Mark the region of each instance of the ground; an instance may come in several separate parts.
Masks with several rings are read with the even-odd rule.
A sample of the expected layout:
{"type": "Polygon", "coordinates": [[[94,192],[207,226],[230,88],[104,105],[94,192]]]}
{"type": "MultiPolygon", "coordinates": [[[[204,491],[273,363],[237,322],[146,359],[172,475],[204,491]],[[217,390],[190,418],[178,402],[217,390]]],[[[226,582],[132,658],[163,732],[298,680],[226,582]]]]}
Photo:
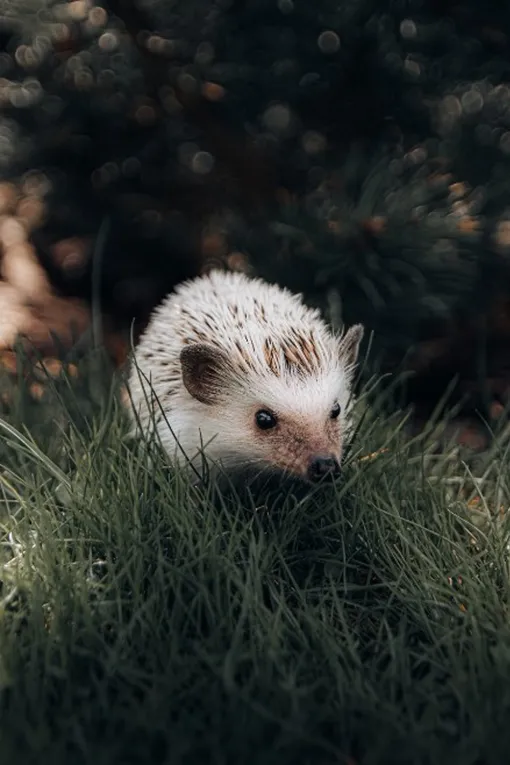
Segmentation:
{"type": "Polygon", "coordinates": [[[505,436],[496,439],[491,451],[467,463],[457,448],[438,450],[433,429],[410,440],[403,415],[389,416],[362,397],[358,406],[359,427],[340,483],[304,492],[293,486],[273,492],[195,486],[167,469],[158,449],[130,442],[116,387],[106,383],[94,359],[71,377],[49,382],[39,401],[17,385],[2,419],[0,490],[2,494],[0,640],[1,762],[112,765],[130,763],[275,763],[286,765],[437,763],[507,763],[510,740],[510,644],[508,555],[504,520],[509,499],[505,436]]]}

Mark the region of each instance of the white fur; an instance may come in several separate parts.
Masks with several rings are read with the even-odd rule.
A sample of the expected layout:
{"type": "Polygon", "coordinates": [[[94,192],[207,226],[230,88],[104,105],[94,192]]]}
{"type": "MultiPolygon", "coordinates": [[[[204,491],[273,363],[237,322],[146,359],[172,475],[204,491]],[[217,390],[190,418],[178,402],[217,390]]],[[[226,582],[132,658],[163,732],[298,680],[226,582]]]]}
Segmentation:
{"type": "Polygon", "coordinates": [[[136,349],[129,381],[130,394],[143,431],[149,433],[153,419],[163,446],[171,459],[181,462],[186,458],[194,461],[202,445],[208,456],[227,465],[244,463],[263,466],[267,462],[261,445],[256,446],[249,434],[254,410],[267,407],[277,413],[302,417],[321,428],[336,400],[342,408],[341,427],[345,437],[348,425],[348,406],[352,373],[340,351],[340,338],[331,332],[321,318],[319,312],[306,306],[301,297],[277,286],[233,272],[213,271],[206,275],[181,284],[155,311],[136,349]],[[186,340],[198,342],[211,342],[225,350],[235,366],[243,362],[236,341],[247,351],[256,368],[256,372],[240,372],[236,388],[223,405],[206,405],[193,398],[184,387],[179,356],[186,340]],[[276,340],[285,336],[290,329],[313,333],[315,346],[320,358],[319,373],[304,378],[290,372],[277,377],[269,369],[264,356],[264,342],[268,336],[276,340]],[[231,309],[237,307],[237,318],[241,326],[236,326],[231,309]],[[150,406],[151,388],[158,400],[150,406]],[[264,308],[264,319],[257,305],[264,308]],[[207,341],[196,334],[205,333],[207,341]]]}

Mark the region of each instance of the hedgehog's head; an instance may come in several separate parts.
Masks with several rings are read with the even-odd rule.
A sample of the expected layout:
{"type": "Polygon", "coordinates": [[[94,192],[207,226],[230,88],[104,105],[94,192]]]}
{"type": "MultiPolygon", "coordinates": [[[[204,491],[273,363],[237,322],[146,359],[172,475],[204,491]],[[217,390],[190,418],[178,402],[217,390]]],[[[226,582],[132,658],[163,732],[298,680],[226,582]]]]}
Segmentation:
{"type": "Polygon", "coordinates": [[[260,348],[249,347],[239,356],[218,345],[199,343],[185,346],[181,353],[182,378],[189,398],[191,416],[200,430],[205,453],[229,467],[244,466],[281,471],[302,478],[315,481],[327,474],[339,473],[345,439],[348,429],[348,414],[351,386],[363,333],[362,325],[354,325],[341,339],[328,333],[302,335],[294,330],[284,338],[263,340],[260,348]]]}

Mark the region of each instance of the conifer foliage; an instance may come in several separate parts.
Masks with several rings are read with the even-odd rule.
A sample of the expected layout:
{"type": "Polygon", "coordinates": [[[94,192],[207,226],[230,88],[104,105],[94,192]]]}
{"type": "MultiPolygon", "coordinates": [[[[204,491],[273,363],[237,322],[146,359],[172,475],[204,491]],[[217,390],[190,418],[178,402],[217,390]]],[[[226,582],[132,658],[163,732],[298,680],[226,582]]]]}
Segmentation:
{"type": "Polygon", "coordinates": [[[507,56],[510,14],[503,4],[468,0],[343,0],[152,0],[74,0],[69,3],[18,0],[4,7],[1,30],[4,52],[0,60],[0,171],[4,179],[20,183],[42,179],[45,219],[30,233],[39,257],[60,292],[90,298],[90,283],[100,249],[100,287],[105,310],[125,322],[144,317],[174,283],[214,263],[247,269],[301,291],[324,308],[336,304],[335,321],[361,321],[375,331],[374,359],[383,352],[391,365],[419,343],[409,363],[421,369],[446,355],[475,373],[456,351],[466,344],[463,332],[488,327],[496,346],[510,335],[505,282],[510,244],[510,63],[507,56]],[[85,254],[79,268],[63,268],[57,247],[71,238],[81,239],[85,254]],[[100,231],[106,231],[100,247],[93,247],[100,231]]]}

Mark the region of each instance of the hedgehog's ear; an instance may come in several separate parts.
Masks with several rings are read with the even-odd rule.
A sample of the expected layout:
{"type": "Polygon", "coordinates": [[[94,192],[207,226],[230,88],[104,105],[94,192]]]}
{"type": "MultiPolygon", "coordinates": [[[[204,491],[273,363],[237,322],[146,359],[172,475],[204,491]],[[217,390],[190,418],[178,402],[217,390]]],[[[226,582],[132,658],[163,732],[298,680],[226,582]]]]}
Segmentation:
{"type": "Polygon", "coordinates": [[[230,367],[229,359],[226,353],[213,345],[203,344],[193,344],[184,347],[180,354],[180,358],[183,382],[186,389],[193,397],[202,403],[212,405],[216,402],[224,390],[230,367]]]}
{"type": "Polygon", "coordinates": [[[356,324],[351,327],[341,339],[339,349],[342,362],[347,366],[353,366],[356,364],[358,357],[360,345],[364,335],[364,327],[360,324],[356,324]]]}

